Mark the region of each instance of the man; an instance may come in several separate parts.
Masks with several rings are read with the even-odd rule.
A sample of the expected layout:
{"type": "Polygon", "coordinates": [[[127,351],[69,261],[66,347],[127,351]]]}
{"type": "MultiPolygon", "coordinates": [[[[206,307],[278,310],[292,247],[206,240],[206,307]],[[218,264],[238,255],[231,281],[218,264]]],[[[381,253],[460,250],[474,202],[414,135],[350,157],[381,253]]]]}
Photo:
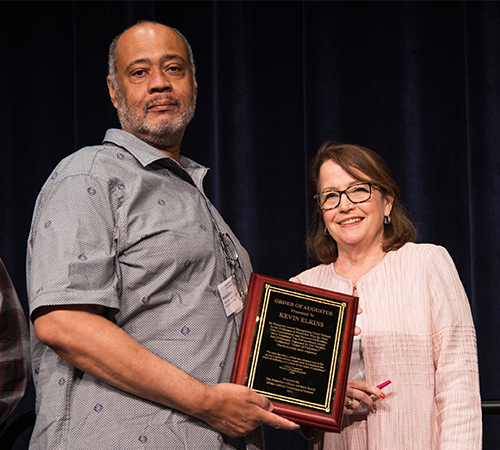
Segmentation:
{"type": "Polygon", "coordinates": [[[0,260],[0,431],[4,424],[24,395],[30,378],[29,334],[25,315],[9,275],[1,259],[0,260]]]}
{"type": "Polygon", "coordinates": [[[102,145],[82,149],[60,162],[43,187],[36,205],[28,246],[28,284],[31,314],[34,325],[33,346],[34,381],[37,392],[37,418],[30,449],[225,449],[246,448],[258,448],[260,439],[250,432],[263,423],[277,428],[294,429],[298,426],[270,412],[269,400],[242,386],[229,383],[241,318],[240,295],[251,270],[248,255],[204,194],[201,185],[206,169],[179,154],[183,134],[194,113],[197,87],[191,50],[185,39],[176,30],[150,21],[138,23],[118,36],[110,47],[108,86],[111,100],[117,109],[123,130],[108,130],[102,145]],[[225,310],[221,298],[226,280],[234,308],[225,310]]]}

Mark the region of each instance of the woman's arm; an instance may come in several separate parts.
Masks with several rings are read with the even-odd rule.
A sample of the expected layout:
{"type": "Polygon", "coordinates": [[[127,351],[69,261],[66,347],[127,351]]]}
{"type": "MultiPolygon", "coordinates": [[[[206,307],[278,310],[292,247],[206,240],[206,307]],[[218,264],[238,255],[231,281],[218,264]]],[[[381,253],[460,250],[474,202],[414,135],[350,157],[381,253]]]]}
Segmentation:
{"type": "Polygon", "coordinates": [[[429,256],[429,286],[432,302],[433,357],[435,366],[435,398],[439,435],[439,449],[456,449],[481,450],[482,442],[481,401],[480,397],[475,329],[468,300],[452,259],[443,247],[433,247],[429,256]]]}

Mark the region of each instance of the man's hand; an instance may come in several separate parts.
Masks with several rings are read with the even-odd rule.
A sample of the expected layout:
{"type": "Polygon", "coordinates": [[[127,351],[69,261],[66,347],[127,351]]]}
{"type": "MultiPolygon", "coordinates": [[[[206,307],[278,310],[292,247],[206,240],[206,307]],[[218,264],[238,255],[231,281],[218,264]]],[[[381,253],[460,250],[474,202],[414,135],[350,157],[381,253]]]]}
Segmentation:
{"type": "Polygon", "coordinates": [[[223,383],[212,386],[207,386],[207,393],[206,400],[199,407],[204,410],[194,414],[199,418],[229,437],[241,437],[246,435],[262,424],[268,425],[274,428],[289,430],[298,429],[298,425],[271,412],[272,410],[272,404],[266,397],[262,396],[243,386],[234,384],[223,383]]]}
{"type": "Polygon", "coordinates": [[[297,425],[272,413],[272,403],[266,398],[243,386],[232,384],[207,385],[193,378],[178,368],[156,356],[133,339],[124,331],[103,316],[104,308],[94,305],[75,305],[71,306],[39,308],[34,315],[35,329],[39,339],[54,350],[61,358],[91,376],[133,395],[156,402],[199,418],[228,436],[233,437],[244,436],[263,423],[275,428],[294,430],[297,425]]]}

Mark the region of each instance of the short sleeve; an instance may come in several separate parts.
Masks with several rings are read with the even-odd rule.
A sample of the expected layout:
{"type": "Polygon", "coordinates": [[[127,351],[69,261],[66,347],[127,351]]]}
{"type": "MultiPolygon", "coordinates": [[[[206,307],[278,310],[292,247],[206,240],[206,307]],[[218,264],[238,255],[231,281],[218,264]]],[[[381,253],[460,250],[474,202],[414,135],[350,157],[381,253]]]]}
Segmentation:
{"type": "Polygon", "coordinates": [[[118,308],[119,275],[116,269],[116,211],[119,205],[119,199],[115,200],[113,193],[113,185],[105,180],[85,175],[73,175],[60,180],[49,180],[42,190],[36,205],[28,246],[28,287],[31,313],[40,306],[48,306],[74,304],[95,304],[111,308],[118,308]]]}

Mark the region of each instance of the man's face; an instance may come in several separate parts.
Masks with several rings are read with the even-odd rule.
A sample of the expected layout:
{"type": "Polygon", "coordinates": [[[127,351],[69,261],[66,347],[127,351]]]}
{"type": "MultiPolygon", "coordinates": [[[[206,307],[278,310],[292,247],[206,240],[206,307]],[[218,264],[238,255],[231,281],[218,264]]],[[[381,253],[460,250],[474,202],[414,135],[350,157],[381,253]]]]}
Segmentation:
{"type": "Polygon", "coordinates": [[[122,35],[115,50],[115,56],[118,86],[116,90],[108,77],[108,86],[112,102],[117,109],[123,129],[148,142],[160,146],[173,133],[184,130],[194,115],[196,99],[196,82],[190,69],[188,52],[180,36],[170,28],[157,24],[146,23],[131,28],[122,35]]]}

